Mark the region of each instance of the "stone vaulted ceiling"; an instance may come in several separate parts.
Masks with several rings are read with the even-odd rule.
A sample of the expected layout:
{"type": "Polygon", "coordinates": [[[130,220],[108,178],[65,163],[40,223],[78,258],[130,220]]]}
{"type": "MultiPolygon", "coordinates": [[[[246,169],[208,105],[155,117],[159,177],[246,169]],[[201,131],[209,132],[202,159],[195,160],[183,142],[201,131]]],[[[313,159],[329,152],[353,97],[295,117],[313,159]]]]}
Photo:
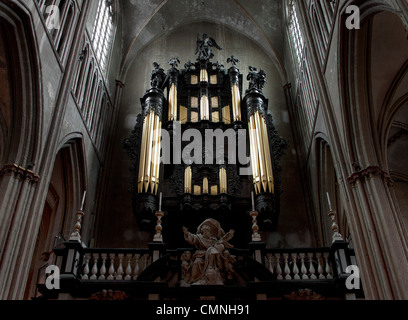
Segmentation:
{"type": "Polygon", "coordinates": [[[162,0],[127,0],[120,2],[123,19],[123,45],[124,55],[121,65],[121,76],[125,78],[129,66],[143,47],[160,36],[184,25],[204,21],[214,22],[231,28],[254,40],[269,56],[279,70],[282,81],[286,81],[286,73],[283,66],[283,0],[162,0]]]}

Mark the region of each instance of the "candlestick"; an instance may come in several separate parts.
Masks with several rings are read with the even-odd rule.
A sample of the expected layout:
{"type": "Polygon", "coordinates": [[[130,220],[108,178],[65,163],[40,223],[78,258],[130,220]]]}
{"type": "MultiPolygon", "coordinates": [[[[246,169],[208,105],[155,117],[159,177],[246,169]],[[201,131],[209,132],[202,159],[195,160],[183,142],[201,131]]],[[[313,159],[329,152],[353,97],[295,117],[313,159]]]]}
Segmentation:
{"type": "Polygon", "coordinates": [[[77,211],[76,216],[76,222],[74,226],[74,230],[70,237],[69,241],[81,241],[81,236],[80,234],[82,227],[81,223],[83,218],[85,214],[84,212],[80,210],[81,211],[77,211]]]}
{"type": "Polygon", "coordinates": [[[333,238],[332,236],[333,242],[333,243],[337,241],[344,241],[343,237],[339,231],[339,227],[337,223],[336,211],[331,210],[329,214],[332,224],[333,238]]]}
{"type": "Polygon", "coordinates": [[[164,213],[161,211],[156,211],[155,216],[156,214],[157,219],[157,223],[155,228],[156,232],[156,233],[154,236],[153,242],[163,242],[162,230],[163,230],[162,224],[162,220],[164,213]]]}
{"type": "Polygon", "coordinates": [[[252,230],[253,232],[252,237],[252,241],[255,242],[260,242],[262,241],[261,236],[258,231],[259,231],[259,227],[257,223],[258,212],[256,211],[252,211],[250,214],[250,215],[252,218],[252,230]]]}

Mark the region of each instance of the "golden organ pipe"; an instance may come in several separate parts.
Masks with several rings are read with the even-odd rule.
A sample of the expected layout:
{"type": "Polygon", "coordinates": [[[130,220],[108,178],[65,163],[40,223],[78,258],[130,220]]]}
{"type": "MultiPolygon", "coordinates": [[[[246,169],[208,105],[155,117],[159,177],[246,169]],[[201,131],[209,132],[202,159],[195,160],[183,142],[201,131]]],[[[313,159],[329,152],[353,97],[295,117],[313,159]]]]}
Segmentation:
{"type": "Polygon", "coordinates": [[[227,193],[227,186],[226,173],[226,169],[224,168],[220,168],[219,174],[220,184],[220,193],[227,193]]]}
{"type": "Polygon", "coordinates": [[[159,163],[160,159],[158,159],[159,154],[160,150],[158,149],[159,145],[160,132],[159,129],[160,123],[160,119],[158,115],[154,114],[155,119],[154,132],[154,137],[152,147],[153,154],[152,158],[151,179],[151,192],[154,193],[158,182],[157,175],[157,170],[159,163]]]}
{"type": "Polygon", "coordinates": [[[225,192],[226,194],[228,190],[227,189],[227,172],[225,168],[224,169],[224,184],[225,192]]]}
{"type": "Polygon", "coordinates": [[[177,121],[177,88],[175,83],[173,83],[170,88],[169,99],[169,121],[177,121]]]}
{"type": "Polygon", "coordinates": [[[259,116],[260,116],[259,112],[255,112],[254,117],[255,115],[256,130],[257,142],[259,150],[260,162],[259,160],[260,172],[260,176],[262,185],[264,188],[264,190],[266,190],[267,184],[267,180],[265,168],[263,143],[261,126],[260,124],[260,120],[259,116]]]}
{"type": "Polygon", "coordinates": [[[156,167],[156,171],[155,175],[156,177],[156,181],[155,194],[157,194],[159,185],[160,170],[161,150],[161,135],[162,123],[160,119],[159,119],[158,138],[158,148],[156,162],[157,160],[156,167]]]}
{"type": "Polygon", "coordinates": [[[203,194],[208,194],[209,192],[209,184],[208,179],[206,176],[203,180],[203,194]]]}
{"type": "Polygon", "coordinates": [[[143,192],[144,172],[145,166],[146,148],[146,144],[148,132],[148,126],[150,114],[150,112],[145,118],[143,126],[141,149],[141,151],[139,163],[139,171],[138,188],[138,192],[141,193],[143,192]]]}
{"type": "Polygon", "coordinates": [[[266,122],[265,118],[262,117],[262,127],[264,135],[264,140],[265,156],[267,172],[268,180],[268,187],[270,192],[274,194],[274,179],[272,165],[270,150],[268,135],[266,122]]]}
{"type": "Polygon", "coordinates": [[[178,103],[177,92],[177,87],[174,83],[174,102],[173,106],[174,120],[177,121],[177,107],[178,103]]]}
{"type": "Polygon", "coordinates": [[[209,120],[209,104],[208,97],[205,95],[204,94],[201,98],[201,120],[209,120]]]}
{"type": "Polygon", "coordinates": [[[192,177],[191,171],[191,167],[187,167],[185,170],[185,193],[191,193],[192,177]]]}
{"type": "Polygon", "coordinates": [[[251,129],[252,139],[252,143],[254,154],[252,158],[252,159],[255,163],[254,166],[255,170],[254,175],[254,180],[255,186],[257,193],[261,193],[261,176],[259,156],[260,152],[259,147],[259,143],[257,137],[257,131],[255,118],[256,113],[254,113],[250,118],[250,122],[252,130],[251,129]]]}
{"type": "Polygon", "coordinates": [[[202,69],[200,73],[200,81],[203,82],[208,82],[208,74],[207,70],[203,69],[202,69]]]}
{"type": "Polygon", "coordinates": [[[256,180],[256,174],[257,176],[256,170],[257,172],[255,165],[256,167],[256,162],[255,157],[256,155],[254,147],[253,136],[253,130],[251,122],[251,120],[248,125],[249,125],[249,133],[250,147],[251,163],[253,179],[253,183],[256,191],[257,191],[256,180]]]}
{"type": "Polygon", "coordinates": [[[254,183],[254,189],[257,194],[263,191],[274,193],[274,180],[272,163],[271,159],[268,135],[266,121],[260,112],[256,112],[250,117],[249,126],[250,149],[254,183]]]}
{"type": "Polygon", "coordinates": [[[156,132],[157,118],[155,114],[153,114],[154,120],[153,130],[152,135],[152,137],[151,154],[152,152],[150,169],[149,176],[150,174],[149,186],[151,191],[151,193],[154,188],[155,179],[154,175],[155,169],[155,154],[156,150],[155,146],[156,138],[156,132]]]}
{"type": "Polygon", "coordinates": [[[147,192],[149,187],[150,181],[151,164],[152,158],[152,147],[154,128],[154,111],[151,111],[150,113],[148,131],[148,136],[146,148],[147,151],[145,160],[146,162],[145,166],[144,191],[147,192]]]}
{"type": "Polygon", "coordinates": [[[240,121],[241,119],[241,99],[239,89],[237,84],[233,84],[232,87],[232,96],[233,112],[234,120],[236,121],[240,121]]]}

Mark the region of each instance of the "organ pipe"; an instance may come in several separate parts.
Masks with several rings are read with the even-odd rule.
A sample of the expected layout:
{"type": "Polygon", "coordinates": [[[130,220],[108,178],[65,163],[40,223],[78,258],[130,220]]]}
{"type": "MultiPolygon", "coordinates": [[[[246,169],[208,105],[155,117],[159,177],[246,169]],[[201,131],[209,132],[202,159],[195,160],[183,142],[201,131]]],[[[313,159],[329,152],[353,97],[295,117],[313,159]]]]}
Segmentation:
{"type": "Polygon", "coordinates": [[[266,121],[263,116],[258,110],[250,116],[249,123],[250,148],[251,156],[251,162],[253,173],[253,181],[256,194],[264,192],[274,193],[274,181],[272,165],[266,121]]]}
{"type": "Polygon", "coordinates": [[[208,82],[209,77],[208,75],[208,71],[206,69],[202,69],[200,72],[200,81],[203,82],[208,82]]]}
{"type": "Polygon", "coordinates": [[[150,111],[146,116],[144,122],[142,132],[141,149],[139,165],[138,186],[138,193],[150,192],[157,195],[159,183],[160,163],[161,139],[161,128],[162,126],[160,118],[154,111],[150,111]]]}
{"type": "Polygon", "coordinates": [[[226,169],[224,168],[220,168],[219,173],[220,189],[220,193],[227,193],[227,178],[226,169]]]}
{"type": "Polygon", "coordinates": [[[177,121],[177,102],[178,104],[177,95],[177,87],[175,83],[172,83],[170,87],[169,94],[169,103],[168,101],[169,109],[169,113],[168,111],[169,119],[167,120],[172,121],[177,121]]]}
{"type": "Polygon", "coordinates": [[[232,86],[232,99],[233,113],[234,121],[241,121],[241,100],[240,91],[237,84],[235,82],[232,86]]]}
{"type": "Polygon", "coordinates": [[[192,183],[192,171],[190,166],[185,169],[185,179],[184,188],[185,188],[184,192],[187,193],[191,193],[192,183]]]}
{"type": "Polygon", "coordinates": [[[201,98],[201,120],[209,120],[209,101],[207,96],[205,95],[204,94],[201,98]]]}
{"type": "Polygon", "coordinates": [[[203,194],[208,194],[209,192],[209,182],[207,177],[206,176],[203,180],[203,194]]]}

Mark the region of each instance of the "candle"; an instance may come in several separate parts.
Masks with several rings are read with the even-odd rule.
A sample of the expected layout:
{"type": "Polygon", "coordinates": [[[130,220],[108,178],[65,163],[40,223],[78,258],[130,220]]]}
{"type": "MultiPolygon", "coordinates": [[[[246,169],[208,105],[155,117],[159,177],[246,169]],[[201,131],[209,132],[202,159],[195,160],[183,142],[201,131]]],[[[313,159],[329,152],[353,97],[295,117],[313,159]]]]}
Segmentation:
{"type": "Polygon", "coordinates": [[[82,200],[81,209],[79,210],[83,211],[84,208],[86,195],[87,191],[85,189],[82,200]]]}
{"type": "Polygon", "coordinates": [[[332,211],[332,207],[330,197],[328,192],[326,193],[329,207],[329,210],[332,211]]]}
{"type": "Polygon", "coordinates": [[[255,211],[255,204],[254,197],[254,193],[252,190],[251,194],[252,202],[252,211],[255,211]]]}
{"type": "Polygon", "coordinates": [[[159,204],[159,211],[161,211],[162,203],[162,193],[160,193],[159,204]]]}

